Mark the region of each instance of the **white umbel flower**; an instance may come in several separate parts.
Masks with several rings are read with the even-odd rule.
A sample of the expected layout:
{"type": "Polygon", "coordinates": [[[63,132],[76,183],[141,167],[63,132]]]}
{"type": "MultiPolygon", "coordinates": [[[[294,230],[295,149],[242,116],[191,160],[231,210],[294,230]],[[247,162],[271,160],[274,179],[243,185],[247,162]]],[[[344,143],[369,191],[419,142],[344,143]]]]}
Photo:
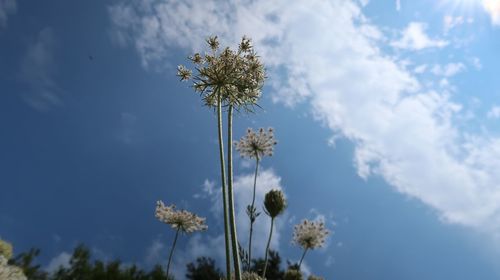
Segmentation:
{"type": "Polygon", "coordinates": [[[326,238],[330,232],[326,229],[323,221],[310,221],[306,219],[294,226],[293,241],[295,244],[300,246],[304,249],[314,249],[322,247],[324,245],[326,238]]]}
{"type": "Polygon", "coordinates": [[[162,201],[157,201],[155,216],[160,221],[170,225],[174,229],[178,229],[183,232],[188,233],[198,231],[202,231],[207,229],[207,225],[205,225],[205,218],[200,217],[188,211],[184,210],[176,211],[175,209],[175,205],[166,206],[162,201]]]}
{"type": "Polygon", "coordinates": [[[239,142],[235,143],[236,148],[242,157],[255,158],[260,160],[265,156],[272,156],[274,147],[277,143],[274,137],[274,132],[272,128],[270,128],[266,131],[261,127],[256,134],[251,128],[248,128],[246,135],[241,138],[239,142]]]}
{"type": "Polygon", "coordinates": [[[27,278],[24,274],[21,268],[7,264],[7,259],[2,255],[0,255],[0,279],[3,280],[27,280],[27,278]]]}

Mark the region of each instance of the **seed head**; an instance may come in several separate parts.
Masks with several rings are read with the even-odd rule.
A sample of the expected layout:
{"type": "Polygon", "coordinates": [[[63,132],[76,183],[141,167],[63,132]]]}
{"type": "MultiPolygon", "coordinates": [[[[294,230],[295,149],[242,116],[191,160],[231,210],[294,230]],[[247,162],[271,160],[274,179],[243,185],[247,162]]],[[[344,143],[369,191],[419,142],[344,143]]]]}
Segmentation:
{"type": "Polygon", "coordinates": [[[308,278],[308,280],[324,280],[324,278],[318,276],[310,275],[308,278]]]}
{"type": "Polygon", "coordinates": [[[207,225],[205,225],[205,219],[185,210],[177,211],[175,209],[175,205],[165,206],[162,201],[157,201],[155,216],[160,221],[170,225],[174,229],[180,229],[182,232],[189,233],[196,231],[202,231],[207,229],[207,225]]]}
{"type": "Polygon", "coordinates": [[[265,210],[266,214],[272,218],[274,218],[283,213],[287,206],[287,202],[283,192],[280,190],[272,190],[267,193],[266,193],[264,201],[265,210]]]}
{"type": "Polygon", "coordinates": [[[259,129],[258,133],[254,132],[251,128],[248,128],[246,135],[241,138],[240,141],[235,143],[236,148],[240,153],[241,157],[255,158],[260,160],[265,156],[272,156],[274,147],[277,143],[274,138],[274,132],[272,128],[270,128],[266,131],[262,128],[259,129]]]}
{"type": "Polygon", "coordinates": [[[252,47],[250,39],[244,37],[238,47],[238,51],[234,51],[227,47],[221,50],[217,36],[214,36],[207,39],[206,41],[211,51],[203,55],[197,53],[188,58],[195,64],[196,74],[192,75],[191,71],[183,66],[179,66],[177,75],[181,78],[182,81],[192,78],[195,91],[201,95],[207,107],[215,107],[220,97],[223,106],[231,105],[238,109],[242,108],[248,111],[255,105],[260,97],[265,77],[263,64],[259,60],[252,47]]]}
{"type": "Polygon", "coordinates": [[[294,226],[293,241],[296,245],[300,246],[305,249],[314,249],[322,247],[324,244],[329,232],[325,227],[324,221],[310,221],[306,219],[294,226]]]}

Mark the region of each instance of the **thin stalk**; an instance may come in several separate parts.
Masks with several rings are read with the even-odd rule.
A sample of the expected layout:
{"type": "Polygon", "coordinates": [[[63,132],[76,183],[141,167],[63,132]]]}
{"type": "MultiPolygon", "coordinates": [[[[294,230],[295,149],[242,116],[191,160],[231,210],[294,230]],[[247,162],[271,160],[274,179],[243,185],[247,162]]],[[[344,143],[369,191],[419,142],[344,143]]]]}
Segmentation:
{"type": "Polygon", "coordinates": [[[240,258],[237,237],[236,225],[235,220],[234,200],[233,189],[233,175],[232,152],[232,126],[233,110],[233,106],[229,104],[228,109],[228,156],[228,192],[229,212],[229,216],[230,226],[233,257],[234,267],[235,272],[236,280],[241,280],[240,258]]]}
{"type": "Polygon", "coordinates": [[[225,245],[226,263],[226,279],[229,280],[231,279],[230,242],[230,235],[228,221],[227,193],[226,186],[226,180],[224,152],[223,141],[223,135],[222,128],[223,130],[222,121],[222,103],[220,94],[218,94],[218,105],[217,109],[218,127],[218,136],[219,146],[220,164],[221,172],[222,192],[223,208],[224,220],[225,245]]]}
{"type": "Polygon", "coordinates": [[[308,251],[308,248],[306,248],[303,253],[299,263],[299,270],[300,272],[300,268],[303,260],[305,256],[307,251],[308,251]]]}
{"type": "Polygon", "coordinates": [[[273,231],[274,219],[274,217],[272,217],[271,220],[271,224],[269,237],[266,248],[265,255],[264,269],[263,270],[262,278],[265,278],[267,268],[268,260],[268,254],[271,240],[273,231]]]}
{"type": "MultiPolygon", "coordinates": [[[[249,238],[248,253],[249,251],[248,258],[248,271],[250,271],[252,251],[252,245],[253,225],[256,217],[250,217],[250,227],[249,238]]],[[[251,207],[251,211],[254,211],[255,200],[256,192],[256,183],[258,171],[259,163],[259,158],[256,154],[256,165],[254,179],[253,194],[251,207]]],[[[257,213],[252,213],[253,216],[257,213]]]]}
{"type": "Polygon", "coordinates": [[[167,279],[169,276],[169,272],[171,261],[176,244],[178,236],[180,230],[180,226],[178,229],[177,227],[176,233],[172,247],[169,254],[169,258],[168,261],[166,275],[167,273],[167,279]]]}

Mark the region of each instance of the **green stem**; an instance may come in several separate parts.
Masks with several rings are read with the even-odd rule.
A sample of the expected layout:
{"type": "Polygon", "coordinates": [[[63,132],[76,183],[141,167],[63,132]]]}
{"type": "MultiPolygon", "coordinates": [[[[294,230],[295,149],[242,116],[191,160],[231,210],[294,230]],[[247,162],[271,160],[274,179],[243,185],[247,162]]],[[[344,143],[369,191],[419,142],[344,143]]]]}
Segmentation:
{"type": "Polygon", "coordinates": [[[308,249],[306,248],[303,253],[299,263],[299,270],[300,272],[300,268],[303,260],[305,256],[308,249]]]}
{"type": "Polygon", "coordinates": [[[171,261],[176,244],[178,236],[180,230],[180,226],[179,228],[177,228],[173,244],[169,254],[169,258],[168,261],[166,275],[167,273],[167,279],[169,276],[169,272],[171,261]]]}
{"type": "MultiPolygon", "coordinates": [[[[250,217],[250,229],[249,238],[248,253],[249,251],[248,258],[248,271],[250,271],[251,263],[252,249],[252,245],[253,225],[256,217],[250,217]]],[[[256,158],[256,165],[254,179],[253,194],[251,207],[251,211],[254,211],[255,200],[256,192],[256,184],[258,171],[259,161],[258,155],[256,158]]],[[[257,214],[252,212],[252,216],[253,215],[257,214]]]]}
{"type": "Polygon", "coordinates": [[[234,200],[233,189],[233,175],[232,152],[232,128],[233,108],[231,104],[228,107],[228,156],[228,191],[229,213],[230,228],[231,234],[231,239],[233,250],[233,258],[236,280],[241,280],[240,258],[237,237],[236,225],[235,220],[234,200]]]}
{"type": "Polygon", "coordinates": [[[268,260],[268,254],[271,240],[273,231],[274,219],[274,217],[272,217],[271,220],[271,224],[269,237],[266,248],[265,255],[265,259],[263,272],[262,277],[263,278],[265,279],[266,272],[267,268],[268,260]]]}
{"type": "Polygon", "coordinates": [[[221,179],[222,187],[222,197],[223,205],[224,223],[225,243],[226,265],[226,279],[229,280],[231,279],[230,242],[230,235],[228,221],[227,193],[226,186],[225,162],[224,155],[222,124],[222,103],[220,94],[218,94],[218,105],[217,109],[218,127],[219,154],[220,156],[221,179]]]}

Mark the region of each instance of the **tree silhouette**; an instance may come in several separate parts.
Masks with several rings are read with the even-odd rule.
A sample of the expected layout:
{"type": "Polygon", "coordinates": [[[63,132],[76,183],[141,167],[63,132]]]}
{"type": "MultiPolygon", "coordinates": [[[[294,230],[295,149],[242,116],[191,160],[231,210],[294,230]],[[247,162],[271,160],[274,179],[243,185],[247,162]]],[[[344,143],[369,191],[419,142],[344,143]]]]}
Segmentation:
{"type": "Polygon", "coordinates": [[[215,262],[213,259],[205,257],[200,257],[196,259],[196,264],[190,262],[187,266],[186,278],[192,280],[218,280],[222,278],[223,274],[220,269],[216,267],[215,262]]]}

